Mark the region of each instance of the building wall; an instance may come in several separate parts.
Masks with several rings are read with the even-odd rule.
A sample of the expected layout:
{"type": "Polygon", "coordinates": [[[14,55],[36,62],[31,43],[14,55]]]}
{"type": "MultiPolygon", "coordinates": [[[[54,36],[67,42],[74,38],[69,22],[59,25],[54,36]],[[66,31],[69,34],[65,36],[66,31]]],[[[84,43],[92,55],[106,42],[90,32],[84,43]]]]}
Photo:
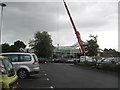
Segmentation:
{"type": "Polygon", "coordinates": [[[53,55],[56,55],[58,57],[78,57],[76,56],[80,55],[80,47],[79,46],[74,44],[75,45],[69,46],[60,46],[55,48],[53,52],[53,55]]]}

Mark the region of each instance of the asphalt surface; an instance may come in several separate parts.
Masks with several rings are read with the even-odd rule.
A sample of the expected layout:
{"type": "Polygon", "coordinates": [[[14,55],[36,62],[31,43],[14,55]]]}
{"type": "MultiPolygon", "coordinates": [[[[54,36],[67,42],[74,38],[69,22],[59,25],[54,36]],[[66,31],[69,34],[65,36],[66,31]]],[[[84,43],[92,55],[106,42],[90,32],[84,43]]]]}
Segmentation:
{"type": "Polygon", "coordinates": [[[96,71],[97,70],[90,70],[83,68],[79,67],[75,67],[74,64],[57,63],[49,63],[45,64],[41,64],[40,67],[41,67],[40,74],[32,76],[26,79],[19,79],[19,84],[20,82],[21,87],[27,89],[27,88],[34,89],[48,88],[52,89],[57,88],[118,88],[118,75],[117,73],[115,74],[108,73],[96,71]]]}

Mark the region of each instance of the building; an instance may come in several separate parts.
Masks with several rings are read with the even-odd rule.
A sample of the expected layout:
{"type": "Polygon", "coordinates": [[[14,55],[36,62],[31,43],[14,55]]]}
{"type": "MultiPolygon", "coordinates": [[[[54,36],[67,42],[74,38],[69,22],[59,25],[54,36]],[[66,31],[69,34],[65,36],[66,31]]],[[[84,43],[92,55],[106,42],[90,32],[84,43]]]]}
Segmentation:
{"type": "Polygon", "coordinates": [[[53,57],[63,57],[61,58],[66,57],[68,58],[73,57],[79,57],[80,55],[81,50],[79,45],[80,44],[76,43],[71,46],[59,46],[59,45],[58,43],[57,48],[56,46],[53,52],[53,57]]]}

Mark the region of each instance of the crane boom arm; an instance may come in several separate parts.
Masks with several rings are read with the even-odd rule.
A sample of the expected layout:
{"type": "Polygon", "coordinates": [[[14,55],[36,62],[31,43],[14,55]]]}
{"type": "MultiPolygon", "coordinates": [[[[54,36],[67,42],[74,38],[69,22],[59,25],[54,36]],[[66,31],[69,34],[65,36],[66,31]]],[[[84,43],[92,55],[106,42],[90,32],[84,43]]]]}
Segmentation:
{"type": "Polygon", "coordinates": [[[69,16],[71,22],[74,30],[77,38],[78,40],[78,42],[82,50],[82,53],[85,53],[85,49],[84,49],[82,40],[81,39],[80,34],[77,30],[74,23],[72,18],[70,14],[70,12],[65,1],[63,0],[65,7],[69,16]]]}

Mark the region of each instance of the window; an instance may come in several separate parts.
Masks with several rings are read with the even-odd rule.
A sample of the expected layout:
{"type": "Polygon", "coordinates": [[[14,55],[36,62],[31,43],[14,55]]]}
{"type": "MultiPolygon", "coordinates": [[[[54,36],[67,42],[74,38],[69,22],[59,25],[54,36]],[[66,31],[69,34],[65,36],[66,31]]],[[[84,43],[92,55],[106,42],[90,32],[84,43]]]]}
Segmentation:
{"type": "Polygon", "coordinates": [[[20,57],[20,62],[31,61],[31,56],[29,55],[22,55],[18,56],[20,57]]]}
{"type": "Polygon", "coordinates": [[[9,58],[11,62],[18,62],[18,55],[3,55],[9,58]]]}
{"type": "Polygon", "coordinates": [[[3,78],[1,77],[2,73],[2,68],[4,67],[1,59],[0,62],[0,78],[3,78]]]}
{"type": "Polygon", "coordinates": [[[35,55],[33,55],[34,60],[37,61],[37,56],[35,55]]]}

